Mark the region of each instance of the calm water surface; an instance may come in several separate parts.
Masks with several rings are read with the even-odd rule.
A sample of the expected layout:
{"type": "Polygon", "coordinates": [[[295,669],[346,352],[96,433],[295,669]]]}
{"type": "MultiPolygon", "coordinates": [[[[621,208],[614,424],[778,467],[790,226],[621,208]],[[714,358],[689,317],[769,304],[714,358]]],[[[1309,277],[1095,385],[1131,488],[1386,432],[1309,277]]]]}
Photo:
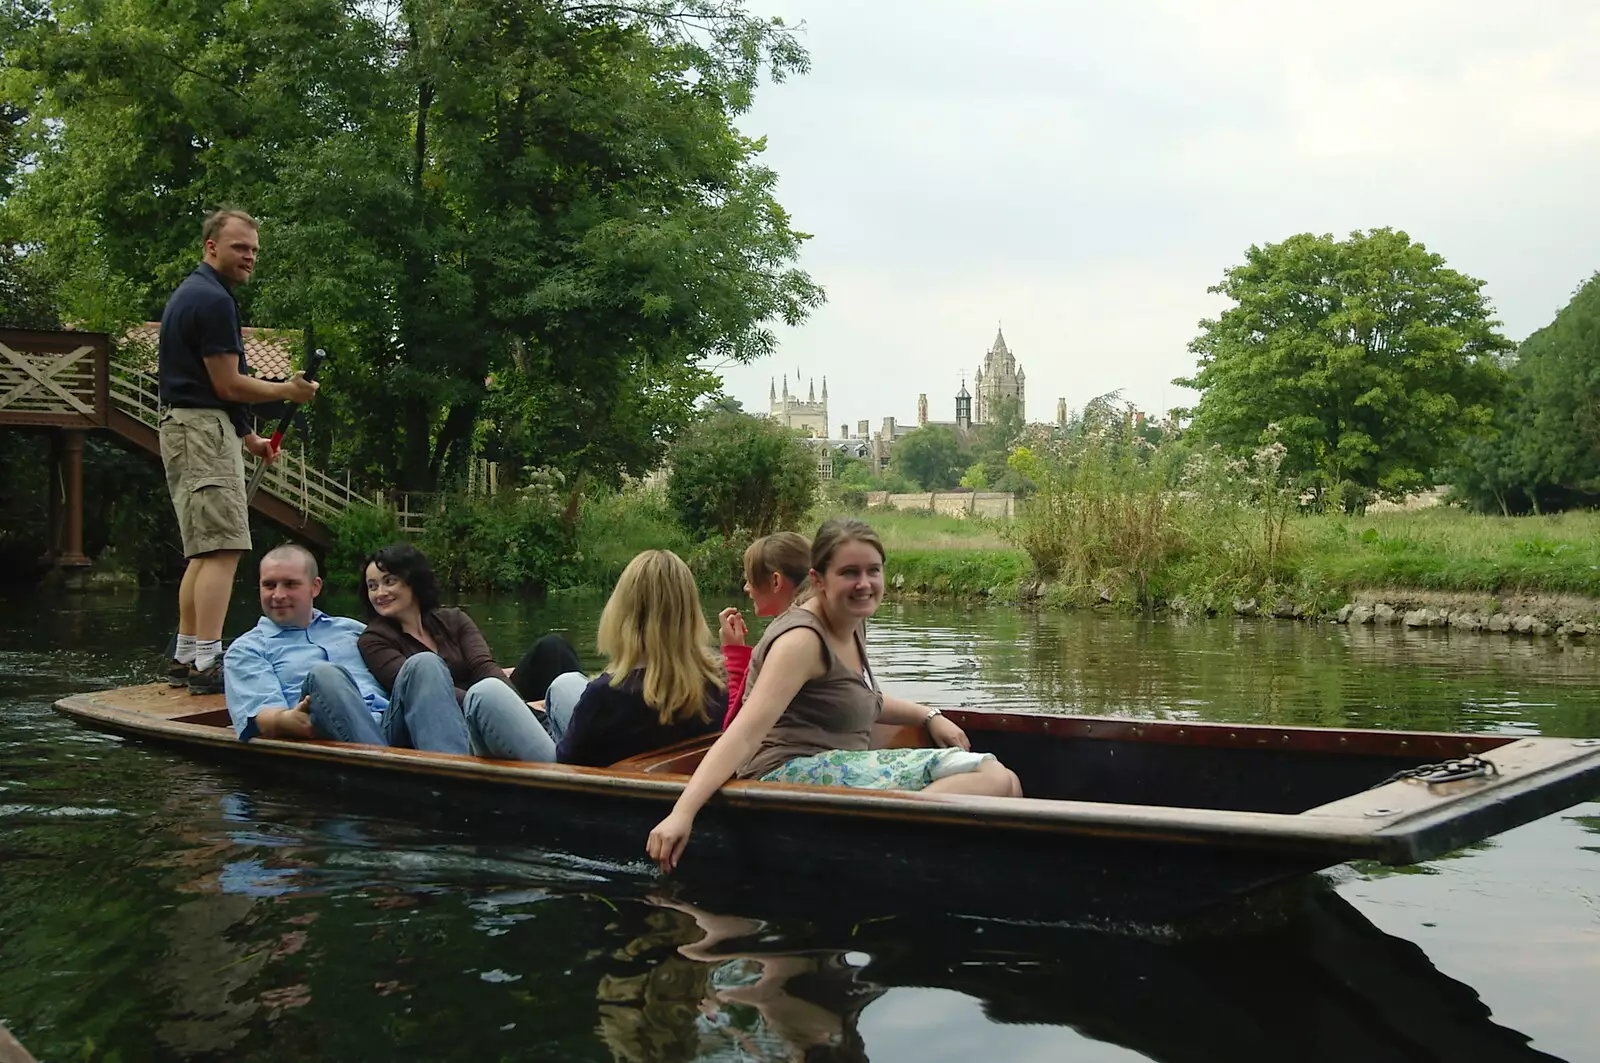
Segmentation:
{"type": "MultiPolygon", "coordinates": [[[[119,597],[21,596],[0,601],[0,1019],[42,1060],[1000,1060],[1600,1060],[1600,804],[1584,805],[1414,870],[1348,866],[1225,911],[1203,934],[1018,925],[918,907],[897,918],[863,917],[846,894],[797,896],[782,881],[687,887],[660,879],[642,861],[617,864],[539,847],[537,834],[498,838],[468,826],[421,825],[372,802],[268,785],[233,769],[87,732],[50,711],[62,694],[153,679],[151,652],[173,623],[170,593],[119,597]]],[[[877,674],[887,686],[933,705],[1039,709],[1165,718],[1600,736],[1599,649],[1495,636],[1226,621],[1145,623],[1121,617],[890,604],[871,629],[877,674]]],[[[467,603],[504,658],[547,629],[565,629],[591,662],[598,601],[527,603],[498,599],[467,603]]],[[[254,605],[241,598],[231,626],[242,628],[254,605]]]]}

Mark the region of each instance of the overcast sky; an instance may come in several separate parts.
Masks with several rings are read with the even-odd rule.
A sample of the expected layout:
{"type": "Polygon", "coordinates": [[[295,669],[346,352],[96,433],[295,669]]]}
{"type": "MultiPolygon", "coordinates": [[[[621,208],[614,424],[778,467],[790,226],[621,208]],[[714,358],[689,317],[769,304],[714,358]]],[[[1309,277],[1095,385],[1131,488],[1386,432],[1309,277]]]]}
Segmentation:
{"type": "Polygon", "coordinates": [[[1042,0],[755,0],[755,9],[803,24],[813,71],[762,91],[740,127],[770,140],[766,160],[780,175],[778,194],[800,230],[813,234],[800,263],[828,290],[828,302],[800,329],[780,331],[781,353],[757,365],[723,369],[728,393],[763,412],[771,377],[828,376],[832,424],[915,418],[917,393],[928,392],[932,417],[949,420],[963,372],[969,381],[1000,324],[1027,375],[1029,419],[1052,419],[1058,395],[1074,407],[1113,388],[1153,413],[1193,399],[1168,381],[1194,368],[1186,344],[1223,302],[1205,292],[1250,246],[1294,235],[1396,226],[1445,257],[1450,266],[1481,279],[1508,335],[1517,340],[1545,324],[1600,261],[1600,1],[1534,0],[1526,6],[1478,0],[1174,0],[1170,2],[1042,0]]]}

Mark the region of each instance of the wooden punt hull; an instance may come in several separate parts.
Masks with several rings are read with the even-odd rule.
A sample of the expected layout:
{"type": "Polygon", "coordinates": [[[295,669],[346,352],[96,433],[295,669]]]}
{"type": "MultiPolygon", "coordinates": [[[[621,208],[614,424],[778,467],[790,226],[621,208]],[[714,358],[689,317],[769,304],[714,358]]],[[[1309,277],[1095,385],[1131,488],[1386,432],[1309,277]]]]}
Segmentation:
{"type": "MultiPolygon", "coordinates": [[[[730,782],[701,814],[680,874],[774,876],[774,884],[880,885],[933,891],[951,911],[1003,909],[1010,915],[1165,917],[1259,885],[1359,858],[1401,865],[1431,858],[1600,795],[1600,741],[1151,721],[1039,714],[949,711],[980,750],[993,751],[1017,772],[1029,797],[1021,799],[866,791],[753,782],[730,782]],[[1412,780],[1383,782],[1397,771],[1471,754],[1480,755],[1498,774],[1432,785],[1412,780]]],[[[201,698],[156,684],[70,696],[56,703],[57,710],[96,730],[172,744],[256,769],[291,773],[315,789],[341,795],[362,791],[444,821],[472,820],[490,834],[509,830],[590,855],[641,860],[645,835],[678,796],[709,741],[697,740],[602,768],[510,762],[322,741],[235,740],[220,697],[201,698]]],[[[910,744],[914,734],[890,734],[889,744],[910,744]]]]}

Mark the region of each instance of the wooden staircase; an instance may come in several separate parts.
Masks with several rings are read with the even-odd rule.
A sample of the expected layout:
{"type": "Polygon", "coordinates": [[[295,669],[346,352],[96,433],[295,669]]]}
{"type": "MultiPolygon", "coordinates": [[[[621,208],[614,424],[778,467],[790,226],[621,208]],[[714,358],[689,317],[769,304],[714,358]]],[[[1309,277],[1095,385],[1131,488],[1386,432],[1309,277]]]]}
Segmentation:
{"type": "MultiPolygon", "coordinates": [[[[88,563],[81,553],[81,461],[83,432],[105,429],[156,458],[160,459],[158,382],[155,374],[131,361],[117,358],[108,334],[67,331],[58,332],[0,329],[0,426],[54,429],[65,435],[66,547],[60,562],[68,566],[88,563]]],[[[352,490],[348,482],[338,480],[311,466],[301,453],[285,450],[268,470],[250,507],[300,540],[325,549],[332,541],[326,522],[354,505],[375,504],[352,490]]],[[[246,454],[247,478],[260,461],[246,454]]],[[[150,505],[171,505],[165,495],[148,500],[150,505]]]]}

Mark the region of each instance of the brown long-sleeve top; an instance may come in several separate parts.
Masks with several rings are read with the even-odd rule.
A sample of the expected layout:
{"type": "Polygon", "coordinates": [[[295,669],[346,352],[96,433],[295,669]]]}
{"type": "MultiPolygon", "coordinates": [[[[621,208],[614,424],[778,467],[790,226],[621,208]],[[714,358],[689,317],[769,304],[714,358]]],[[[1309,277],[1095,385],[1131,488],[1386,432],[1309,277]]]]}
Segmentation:
{"type": "MultiPolygon", "coordinates": [[[[439,608],[423,615],[422,623],[438,647],[437,651],[451,673],[458,705],[463,701],[467,689],[484,678],[506,679],[504,670],[497,665],[482,633],[466,613],[456,608],[439,608]]],[[[358,642],[360,653],[368,669],[386,691],[392,693],[395,680],[406,659],[429,648],[404,632],[397,621],[379,616],[369,622],[358,642]]]]}

